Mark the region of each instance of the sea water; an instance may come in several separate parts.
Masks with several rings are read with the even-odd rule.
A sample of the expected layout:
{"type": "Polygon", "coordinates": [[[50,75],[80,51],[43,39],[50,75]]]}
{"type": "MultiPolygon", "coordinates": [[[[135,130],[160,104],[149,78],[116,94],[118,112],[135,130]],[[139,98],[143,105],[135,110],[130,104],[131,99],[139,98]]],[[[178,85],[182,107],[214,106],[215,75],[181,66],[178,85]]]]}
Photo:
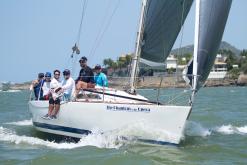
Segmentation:
{"type": "MultiPolygon", "coordinates": [[[[34,129],[28,109],[27,103],[29,99],[29,91],[14,91],[0,92],[0,164],[51,164],[55,165],[72,164],[103,164],[107,165],[116,164],[141,164],[139,165],[148,164],[247,164],[247,87],[219,87],[215,88],[203,88],[197,95],[191,116],[186,125],[184,138],[178,146],[162,146],[123,139],[113,134],[108,135],[96,134],[86,136],[77,142],[73,139],[47,134],[39,132],[34,129]]],[[[155,96],[158,91],[152,90],[144,90],[139,92],[147,96],[155,96]]],[[[162,89],[160,93],[169,93],[171,89],[162,89]]],[[[125,128],[130,130],[133,128],[125,128]]],[[[148,133],[152,134],[152,130],[148,133]]]]}

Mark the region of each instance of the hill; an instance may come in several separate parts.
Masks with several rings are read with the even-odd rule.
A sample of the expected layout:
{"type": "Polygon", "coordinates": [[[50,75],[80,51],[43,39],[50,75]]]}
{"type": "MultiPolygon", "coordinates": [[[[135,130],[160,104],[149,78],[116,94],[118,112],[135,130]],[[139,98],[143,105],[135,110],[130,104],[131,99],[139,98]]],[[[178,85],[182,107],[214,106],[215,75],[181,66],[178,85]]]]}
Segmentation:
{"type": "MultiPolygon", "coordinates": [[[[171,52],[171,54],[178,54],[178,52],[180,52],[179,55],[180,53],[185,54],[190,53],[188,54],[193,54],[194,45],[189,45],[187,46],[181,47],[180,51],[177,47],[177,49],[173,49],[171,52]]],[[[227,50],[231,50],[235,55],[239,55],[241,51],[241,50],[238,49],[232,45],[224,41],[222,41],[220,46],[220,50],[224,49],[227,50]]]]}

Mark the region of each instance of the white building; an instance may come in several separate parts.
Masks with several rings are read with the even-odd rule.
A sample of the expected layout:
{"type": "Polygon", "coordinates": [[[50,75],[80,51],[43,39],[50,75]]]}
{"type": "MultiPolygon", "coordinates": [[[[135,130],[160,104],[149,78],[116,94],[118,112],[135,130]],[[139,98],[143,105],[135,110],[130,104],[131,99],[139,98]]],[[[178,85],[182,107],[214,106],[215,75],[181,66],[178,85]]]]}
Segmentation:
{"type": "Polygon", "coordinates": [[[177,59],[173,56],[175,55],[169,55],[166,61],[166,68],[169,69],[173,69],[171,68],[176,69],[177,67],[177,59]]]}
{"type": "Polygon", "coordinates": [[[225,62],[227,58],[227,57],[222,56],[221,54],[217,54],[214,65],[211,70],[210,75],[209,73],[208,79],[224,79],[227,73],[227,66],[226,68],[227,63],[225,62]]]}

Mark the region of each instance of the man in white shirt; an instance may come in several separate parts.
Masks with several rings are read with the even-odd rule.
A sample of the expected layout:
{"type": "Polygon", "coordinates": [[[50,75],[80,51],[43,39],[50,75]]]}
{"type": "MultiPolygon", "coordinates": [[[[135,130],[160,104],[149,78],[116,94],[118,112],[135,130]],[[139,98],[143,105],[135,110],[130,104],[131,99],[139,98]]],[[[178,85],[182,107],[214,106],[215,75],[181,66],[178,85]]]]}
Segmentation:
{"type": "Polygon", "coordinates": [[[70,101],[71,99],[72,94],[75,92],[75,80],[74,82],[73,78],[71,78],[70,74],[70,70],[66,69],[63,71],[64,79],[62,83],[62,87],[65,99],[67,100],[65,101],[70,101]]]}
{"type": "Polygon", "coordinates": [[[50,119],[54,119],[58,118],[56,116],[59,111],[60,107],[61,98],[62,94],[62,91],[60,79],[60,72],[59,70],[55,70],[54,73],[54,78],[51,80],[50,85],[50,92],[49,103],[49,107],[48,114],[47,114],[42,118],[50,119]]]}

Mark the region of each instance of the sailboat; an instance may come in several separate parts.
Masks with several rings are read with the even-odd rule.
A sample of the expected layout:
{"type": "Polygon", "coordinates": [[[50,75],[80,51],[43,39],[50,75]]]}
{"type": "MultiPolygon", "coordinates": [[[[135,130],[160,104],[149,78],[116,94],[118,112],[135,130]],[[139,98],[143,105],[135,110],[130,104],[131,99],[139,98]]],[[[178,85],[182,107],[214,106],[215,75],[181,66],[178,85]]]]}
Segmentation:
{"type": "Polygon", "coordinates": [[[42,118],[48,111],[48,101],[32,100],[29,101],[29,110],[32,116],[33,125],[38,130],[43,132],[80,138],[88,134],[97,132],[105,134],[113,132],[122,137],[129,137],[146,142],[161,144],[179,144],[183,136],[184,128],[192,110],[195,95],[206,80],[214,61],[217,50],[221,41],[231,4],[231,0],[196,0],[195,46],[193,59],[186,68],[184,77],[191,86],[192,93],[187,105],[182,106],[161,104],[157,101],[150,101],[144,96],[137,94],[136,87],[136,80],[138,69],[138,64],[141,62],[151,66],[164,63],[169,54],[174,43],[179,33],[194,0],[143,0],[139,25],[135,55],[132,61],[132,67],[129,90],[103,89],[88,89],[83,91],[98,97],[61,103],[61,107],[57,119],[51,120],[46,120],[42,118]],[[145,129],[158,131],[160,133],[145,133],[137,124],[146,125],[145,129]],[[134,128],[130,131],[122,131],[127,127],[134,128]]]}

